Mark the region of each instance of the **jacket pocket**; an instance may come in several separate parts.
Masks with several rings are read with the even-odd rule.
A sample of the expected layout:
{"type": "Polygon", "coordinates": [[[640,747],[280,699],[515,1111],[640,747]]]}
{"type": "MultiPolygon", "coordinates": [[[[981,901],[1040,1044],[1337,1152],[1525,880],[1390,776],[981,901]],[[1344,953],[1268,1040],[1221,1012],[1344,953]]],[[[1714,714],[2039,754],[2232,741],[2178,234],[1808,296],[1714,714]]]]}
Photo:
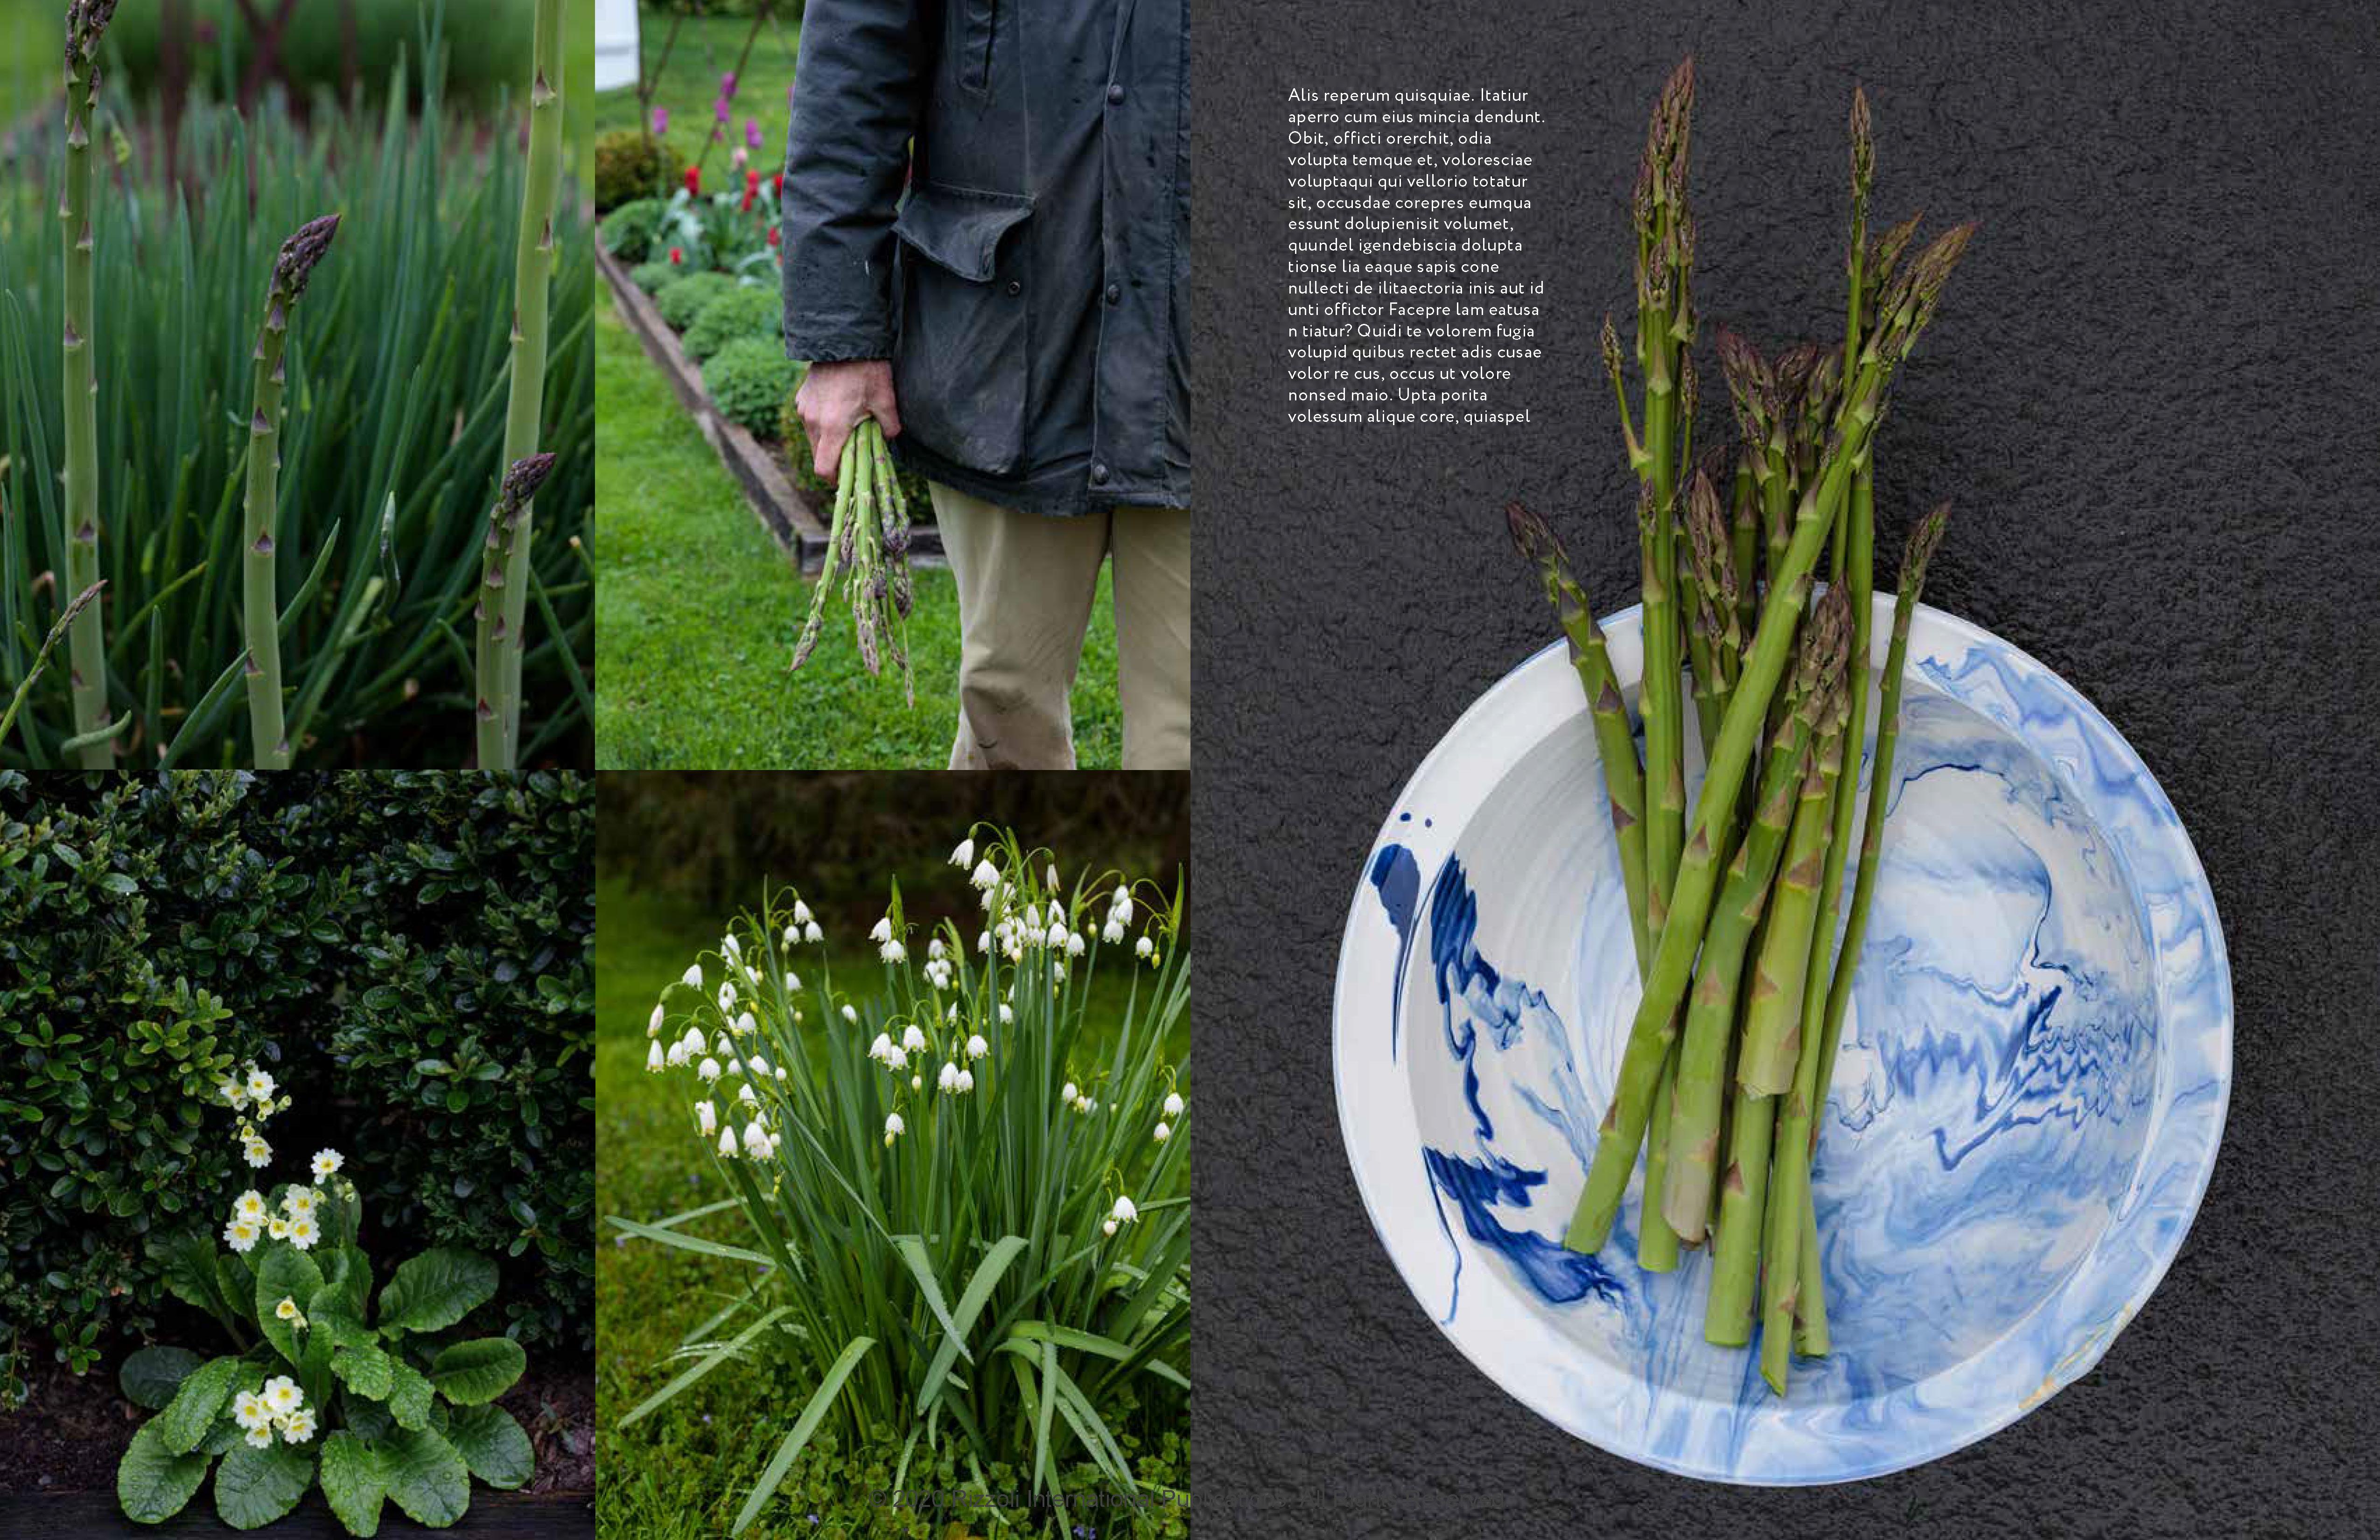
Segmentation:
{"type": "Polygon", "coordinates": [[[902,309],[892,364],[904,431],[955,464],[990,475],[1009,474],[1022,459],[1028,386],[1026,299],[1020,282],[1004,274],[1023,265],[1012,249],[1003,261],[1003,237],[1032,212],[1031,198],[921,181],[915,184],[895,220],[902,309]]]}

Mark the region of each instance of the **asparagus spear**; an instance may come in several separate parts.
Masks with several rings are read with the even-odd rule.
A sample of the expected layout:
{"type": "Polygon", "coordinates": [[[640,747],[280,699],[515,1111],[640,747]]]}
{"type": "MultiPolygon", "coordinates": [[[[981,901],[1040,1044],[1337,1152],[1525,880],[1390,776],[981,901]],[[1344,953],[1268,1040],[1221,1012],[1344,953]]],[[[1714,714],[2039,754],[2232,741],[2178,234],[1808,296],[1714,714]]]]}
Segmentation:
{"type": "Polygon", "coordinates": [[[1731,502],[1730,541],[1733,569],[1738,580],[1736,622],[1740,635],[1749,635],[1756,623],[1757,604],[1759,491],[1755,462],[1760,460],[1748,437],[1740,448],[1731,502]]]}
{"type": "MultiPolygon", "coordinates": [[[[66,588],[83,596],[100,582],[96,380],[91,341],[94,333],[92,110],[100,79],[99,48],[117,0],[69,0],[65,19],[67,140],[64,193],[59,212],[66,228],[64,264],[63,400],[65,422],[66,588]]],[[[112,766],[115,750],[105,733],[110,721],[103,607],[79,600],[69,632],[69,679],[80,763],[88,770],[112,766]]]]}
{"type": "Polygon", "coordinates": [[[1751,754],[1784,668],[1815,564],[1845,498],[1852,471],[1865,452],[1892,373],[1928,321],[1973,230],[1960,225],[1934,243],[1908,273],[1898,277],[1888,305],[1880,308],[1878,331],[1863,347],[1861,368],[1819,476],[1803,499],[1792,539],[1765,604],[1762,621],[1711,754],[1691,837],[1685,847],[1654,962],[1631,1029],[1617,1090],[1565,1243],[1573,1249],[1594,1252],[1607,1240],[1649,1117],[1651,1097],[1674,1034],[1676,1013],[1682,1000],[1751,754]]]}
{"type": "Polygon", "coordinates": [[[1508,527],[1516,549],[1537,568],[1548,602],[1553,606],[1568,641],[1571,660],[1588,700],[1593,729],[1608,790],[1610,816],[1619,849],[1640,976],[1652,955],[1647,923],[1643,780],[1627,709],[1610,662],[1606,638],[1593,614],[1564,548],[1546,519],[1515,500],[1505,507],[1508,527]]]}
{"type": "MultiPolygon", "coordinates": [[[[560,188],[565,0],[536,0],[532,37],[533,57],[528,162],[516,255],[515,304],[504,460],[509,467],[532,455],[540,443],[547,365],[551,289],[556,261],[554,224],[560,188]]],[[[522,507],[512,542],[503,600],[505,673],[495,704],[503,722],[503,751],[493,761],[481,749],[480,769],[512,769],[518,752],[522,663],[534,527],[532,509],[522,507]]]]}
{"type": "Polygon", "coordinates": [[[288,769],[291,754],[284,720],[274,534],[278,528],[279,428],[285,376],[285,348],[290,316],[335,235],[340,216],[333,213],[307,223],[284,243],[273,269],[262,322],[252,358],[252,403],[246,481],[243,623],[247,645],[244,671],[256,768],[288,769]]]}
{"type": "Polygon", "coordinates": [[[518,678],[509,655],[520,649],[521,634],[507,624],[505,600],[514,555],[525,532],[529,504],[554,466],[555,455],[540,453],[514,461],[504,476],[483,543],[481,589],[474,612],[476,624],[475,678],[479,697],[475,709],[477,755],[482,770],[504,767],[512,762],[505,736],[505,715],[499,704],[508,679],[518,678]]]}
{"type": "Polygon", "coordinates": [[[1694,1243],[1705,1236],[1714,1190],[1731,1034],[1738,1013],[1739,985],[1747,946],[1764,911],[1809,756],[1811,721],[1830,671],[1837,666],[1838,640],[1825,631],[1830,612],[1823,608],[1804,633],[1795,674],[1786,688],[1788,731],[1772,742],[1763,768],[1755,815],[1728,869],[1726,882],[1704,937],[1682,1042],[1669,1137],[1666,1182],[1655,1188],[1648,1163],[1647,1193],[1658,1192],[1665,1219],[1682,1239],[1694,1243]]]}
{"type": "Polygon", "coordinates": [[[856,433],[846,439],[839,462],[836,491],[821,571],[813,590],[811,606],[795,642],[787,672],[797,671],[808,661],[821,636],[824,616],[835,579],[852,547],[854,470],[856,447],[856,433]]]}

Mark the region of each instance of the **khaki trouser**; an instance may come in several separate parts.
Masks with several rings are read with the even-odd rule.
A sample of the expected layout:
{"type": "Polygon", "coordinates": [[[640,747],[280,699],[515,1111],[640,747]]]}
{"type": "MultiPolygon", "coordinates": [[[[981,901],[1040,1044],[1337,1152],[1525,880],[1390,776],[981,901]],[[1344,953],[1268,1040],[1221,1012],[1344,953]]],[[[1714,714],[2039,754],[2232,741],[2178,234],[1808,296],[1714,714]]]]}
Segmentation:
{"type": "Polygon", "coordinates": [[[1125,770],[1188,770],[1190,759],[1191,520],[1188,510],[1124,507],[1075,517],[1055,517],[1002,507],[936,482],[930,490],[943,544],[957,587],[961,615],[960,714],[949,767],[953,770],[1075,768],[1071,699],[1101,564],[1111,557],[1125,770]]]}

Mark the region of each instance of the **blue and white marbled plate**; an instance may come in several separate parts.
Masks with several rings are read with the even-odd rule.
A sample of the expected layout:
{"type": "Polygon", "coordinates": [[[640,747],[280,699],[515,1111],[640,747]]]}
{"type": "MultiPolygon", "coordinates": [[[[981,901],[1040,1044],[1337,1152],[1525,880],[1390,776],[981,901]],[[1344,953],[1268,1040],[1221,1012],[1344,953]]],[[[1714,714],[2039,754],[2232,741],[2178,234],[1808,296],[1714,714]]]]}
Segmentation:
{"type": "MultiPolygon", "coordinates": [[[[1342,940],[1335,1005],[1335,1073],[1342,1132],[1370,1218],[1417,1300],[1467,1357],[1519,1400],[1571,1432],[1623,1457],[1687,1475],[1757,1485],[1855,1480],[1923,1463],[2004,1427],[2089,1369],[2155,1288],[2189,1228],[2216,1158],[2230,1085],[2231,998],[2224,944],[2204,874],[2172,807],[2135,753],[2092,706],[2031,657],[1968,624],[1922,606],[1914,623],[1879,882],[1818,1150],[1815,1191],[1835,1347],[1825,1360],[1796,1359],[1788,1398],[1767,1391],[1753,1351],[1713,1349],[1701,1337],[1708,1259],[1694,1252],[1670,1275],[1645,1274],[1633,1261],[1642,1171],[1603,1254],[1583,1257],[1561,1248],[1638,994],[1615,843],[1584,698],[1561,646],[1542,650],[1482,696],[1417,770],[1368,855],[1342,940]]],[[[1633,697],[1642,637],[1633,608],[1605,623],[1615,667],[1633,697]]],[[[1873,667],[1883,665],[1891,614],[1888,596],[1876,602],[1873,667]]]]}

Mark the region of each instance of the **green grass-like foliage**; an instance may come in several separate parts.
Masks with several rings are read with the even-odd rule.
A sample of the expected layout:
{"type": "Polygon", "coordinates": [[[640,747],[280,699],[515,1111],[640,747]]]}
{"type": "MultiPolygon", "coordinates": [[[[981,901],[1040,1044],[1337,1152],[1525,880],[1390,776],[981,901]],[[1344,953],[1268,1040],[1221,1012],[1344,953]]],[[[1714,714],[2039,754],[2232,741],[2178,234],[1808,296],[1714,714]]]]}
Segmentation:
{"type": "MultiPolygon", "coordinates": [[[[613,1218],[621,1233],[741,1265],[751,1285],[729,1309],[688,1331],[686,1371],[618,1420],[625,1430],[730,1360],[780,1357],[786,1430],[737,1513],[737,1533],[759,1518],[815,1435],[832,1430],[855,1448],[890,1432],[903,1450],[891,1484],[1007,1497],[1025,1485],[1068,1528],[1064,1471],[1087,1460],[1110,1493],[1143,1493],[1123,1448],[1151,1448],[1187,1415],[1190,1231],[1186,1116],[1167,1056],[1188,1024],[1189,963],[1174,947],[1183,897],[1144,885],[1124,916],[1110,890],[1135,891],[1111,872],[1059,889],[1050,854],[989,832],[979,877],[989,952],[955,921],[913,935],[894,882],[881,931],[882,981],[867,992],[837,990],[808,910],[792,892],[764,896],[657,1008],[648,1065],[685,1082],[686,1137],[709,1145],[724,1199],[649,1223],[613,1218]],[[1130,976],[1120,1020],[1091,1021],[1088,1006],[1103,969],[1130,976]],[[741,1244],[701,1239],[679,1227],[724,1209],[746,1219],[741,1244]]],[[[953,861],[975,862],[972,839],[953,861]]]]}
{"type": "Polygon", "coordinates": [[[782,356],[782,297],[773,287],[741,285],[706,303],[685,332],[681,340],[689,357],[698,362],[707,361],[729,344],[751,337],[772,343],[782,356]]]}
{"type": "Polygon", "coordinates": [[[213,1469],[216,1515],[234,1529],[255,1529],[287,1516],[315,1485],[350,1534],[373,1535],[386,1501],[427,1527],[451,1526],[468,1510],[471,1477],[504,1490],[520,1487],[533,1474],[534,1454],[525,1430],[493,1401],[526,1372],[526,1352],[511,1338],[474,1336],[460,1323],[494,1296],[498,1274],[493,1261],[475,1252],[434,1248],[400,1263],[372,1296],[373,1267],[360,1243],[363,1206],[352,1185],[334,1174],[312,1188],[278,1184],[261,1195],[274,1215],[293,1191],[313,1193],[321,1236],[302,1249],[291,1239],[259,1239],[248,1250],[223,1249],[203,1231],[164,1243],[174,1293],[221,1324],[233,1350],[206,1359],[182,1347],[152,1346],[128,1356],[118,1377],[126,1398],[158,1413],[139,1429],[118,1465],[118,1503],[130,1520],[161,1524],[183,1510],[213,1469]],[[271,1395],[280,1380],[295,1385],[305,1425],[283,1422],[248,1433],[259,1394],[271,1395]]]}
{"type": "MultiPolygon", "coordinates": [[[[338,212],[344,238],[314,274],[289,358],[277,549],[290,728],[298,761],[465,763],[471,739],[469,665],[458,631],[470,625],[480,542],[499,477],[522,160],[514,133],[451,133],[434,82],[420,116],[317,108],[307,130],[273,104],[250,126],[225,107],[195,105],[181,125],[183,168],[198,197],[163,185],[145,130],[94,199],[102,577],[116,749],[131,764],[228,764],[242,751],[239,495],[255,321],[281,238],[310,218],[338,212]]],[[[59,138],[51,134],[0,190],[0,680],[19,679],[62,597],[44,575],[65,569],[61,496],[59,138]]],[[[523,759],[585,754],[584,661],[591,657],[591,581],[578,542],[592,503],[591,249],[574,216],[565,213],[543,440],[560,465],[537,502],[539,602],[530,612],[523,759]]],[[[72,731],[67,671],[54,667],[39,681],[0,762],[52,766],[72,731]]],[[[102,103],[99,134],[112,144],[128,109],[113,95],[102,103]]]]}
{"type": "Polygon", "coordinates": [[[736,286],[734,279],[725,273],[713,271],[691,271],[673,283],[663,285],[655,295],[656,308],[662,319],[674,332],[684,333],[709,302],[736,286]]]}
{"type": "Polygon", "coordinates": [[[747,336],[722,346],[702,368],[706,390],[722,416],[764,439],[778,431],[780,407],[784,397],[801,377],[800,368],[784,356],[783,344],[772,336],[747,336]]]}

